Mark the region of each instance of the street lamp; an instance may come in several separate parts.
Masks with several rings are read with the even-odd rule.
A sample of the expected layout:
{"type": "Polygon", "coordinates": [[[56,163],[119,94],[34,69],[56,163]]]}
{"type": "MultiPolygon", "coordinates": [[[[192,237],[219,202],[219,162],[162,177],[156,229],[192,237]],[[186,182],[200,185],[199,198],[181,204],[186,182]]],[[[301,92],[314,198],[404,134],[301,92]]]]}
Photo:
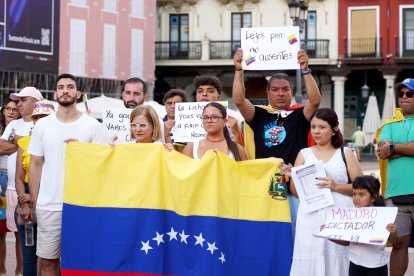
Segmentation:
{"type": "MultiPolygon", "coordinates": [[[[306,21],[307,21],[308,7],[304,1],[305,0],[292,0],[288,5],[289,9],[289,13],[291,18],[293,22],[293,26],[298,26],[299,28],[301,39],[302,37],[303,31],[306,21]]],[[[302,90],[301,70],[299,69],[297,70],[296,71],[296,88],[295,99],[297,103],[301,103],[303,99],[302,90]]],[[[304,48],[306,48],[306,43],[304,43],[304,48]]]]}
{"type": "Polygon", "coordinates": [[[361,96],[364,102],[365,101],[368,99],[369,93],[370,88],[369,87],[367,84],[367,74],[365,70],[365,79],[364,84],[361,88],[361,96]]]}

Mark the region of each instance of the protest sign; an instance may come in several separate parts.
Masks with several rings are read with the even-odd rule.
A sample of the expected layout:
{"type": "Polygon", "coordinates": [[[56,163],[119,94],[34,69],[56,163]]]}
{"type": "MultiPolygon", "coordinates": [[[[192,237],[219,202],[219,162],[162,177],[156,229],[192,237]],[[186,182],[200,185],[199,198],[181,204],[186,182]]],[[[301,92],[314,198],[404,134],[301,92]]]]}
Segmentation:
{"type": "Polygon", "coordinates": [[[299,27],[275,27],[271,28],[241,28],[241,47],[243,51],[243,55],[242,68],[245,70],[276,70],[299,69],[300,67],[297,60],[297,54],[300,48],[299,27]]]}
{"type": "Polygon", "coordinates": [[[105,129],[109,136],[109,141],[113,144],[131,142],[130,131],[130,114],[133,109],[119,108],[106,108],[102,110],[103,125],[104,129],[105,129]]]}
{"type": "Polygon", "coordinates": [[[377,207],[355,208],[336,208],[330,208],[328,212],[324,228],[320,233],[315,235],[316,236],[325,238],[377,245],[385,245],[388,239],[389,233],[386,229],[387,224],[394,223],[397,213],[398,207],[377,207]]]}
{"type": "MultiPolygon", "coordinates": [[[[174,142],[193,142],[202,139],[206,137],[206,133],[203,127],[203,123],[201,119],[203,108],[210,102],[184,102],[180,103],[176,103],[175,108],[175,117],[174,142]]],[[[219,103],[223,105],[227,109],[228,105],[228,101],[220,101],[219,103]]]]}

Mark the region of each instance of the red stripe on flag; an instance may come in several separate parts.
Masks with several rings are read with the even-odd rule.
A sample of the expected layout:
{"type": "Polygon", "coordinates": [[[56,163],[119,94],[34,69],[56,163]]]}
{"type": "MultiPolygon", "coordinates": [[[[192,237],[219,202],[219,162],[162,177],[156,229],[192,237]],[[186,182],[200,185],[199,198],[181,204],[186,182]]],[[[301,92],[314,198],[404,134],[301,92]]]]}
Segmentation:
{"type": "Polygon", "coordinates": [[[146,273],[128,272],[102,272],[88,271],[76,270],[66,269],[62,269],[62,272],[61,270],[63,276],[105,276],[109,275],[128,276],[157,276],[162,275],[167,276],[171,276],[174,274],[150,274],[146,273]]]}

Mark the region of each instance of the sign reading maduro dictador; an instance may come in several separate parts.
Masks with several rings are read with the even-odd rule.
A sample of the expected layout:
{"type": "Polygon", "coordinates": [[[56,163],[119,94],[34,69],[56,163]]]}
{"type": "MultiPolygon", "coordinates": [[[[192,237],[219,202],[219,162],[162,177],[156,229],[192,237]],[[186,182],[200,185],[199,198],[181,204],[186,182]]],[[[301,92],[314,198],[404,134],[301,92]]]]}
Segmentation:
{"type": "Polygon", "coordinates": [[[384,245],[388,239],[389,233],[386,229],[387,224],[394,223],[398,209],[395,207],[368,207],[364,208],[332,208],[328,211],[328,215],[323,230],[315,236],[332,239],[349,241],[354,242],[370,244],[384,245]]]}

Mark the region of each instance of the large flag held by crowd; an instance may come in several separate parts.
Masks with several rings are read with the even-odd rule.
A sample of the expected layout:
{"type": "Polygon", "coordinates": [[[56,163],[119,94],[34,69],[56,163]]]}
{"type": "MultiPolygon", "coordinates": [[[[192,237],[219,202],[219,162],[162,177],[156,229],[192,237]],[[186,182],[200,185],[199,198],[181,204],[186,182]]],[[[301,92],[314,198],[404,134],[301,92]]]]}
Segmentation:
{"type": "Polygon", "coordinates": [[[208,151],[201,160],[194,160],[174,151],[169,152],[160,144],[124,144],[114,146],[71,143],[67,145],[62,233],[62,275],[170,275],[289,275],[293,248],[288,200],[276,200],[268,195],[269,186],[275,181],[281,159],[263,159],[235,162],[223,153],[208,151]]]}

